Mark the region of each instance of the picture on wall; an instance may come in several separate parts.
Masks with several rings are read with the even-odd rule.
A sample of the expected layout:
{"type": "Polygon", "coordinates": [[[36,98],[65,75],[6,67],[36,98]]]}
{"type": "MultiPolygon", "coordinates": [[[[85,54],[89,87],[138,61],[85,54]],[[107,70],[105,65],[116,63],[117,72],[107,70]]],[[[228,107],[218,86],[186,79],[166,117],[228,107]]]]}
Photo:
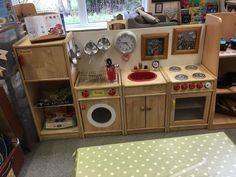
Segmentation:
{"type": "Polygon", "coordinates": [[[169,33],[156,33],[154,34],[142,34],[141,37],[141,59],[144,60],[152,60],[154,54],[158,56],[158,59],[167,59],[168,51],[168,45],[169,33]]]}
{"type": "Polygon", "coordinates": [[[163,9],[163,4],[161,3],[156,3],[155,6],[155,13],[162,13],[163,9]]]}
{"type": "Polygon", "coordinates": [[[190,27],[186,28],[175,28],[173,32],[172,50],[172,54],[185,54],[198,53],[199,44],[201,32],[201,27],[190,27]]]}

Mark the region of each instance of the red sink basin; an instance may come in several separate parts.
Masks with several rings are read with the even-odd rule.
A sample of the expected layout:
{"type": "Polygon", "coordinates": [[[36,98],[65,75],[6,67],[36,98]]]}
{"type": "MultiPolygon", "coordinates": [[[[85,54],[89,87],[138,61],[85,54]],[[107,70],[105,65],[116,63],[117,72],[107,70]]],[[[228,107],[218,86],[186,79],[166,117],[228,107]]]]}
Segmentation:
{"type": "Polygon", "coordinates": [[[155,73],[147,71],[143,71],[145,72],[134,72],[128,75],[128,79],[132,81],[138,82],[149,81],[154,80],[157,76],[155,73]]]}

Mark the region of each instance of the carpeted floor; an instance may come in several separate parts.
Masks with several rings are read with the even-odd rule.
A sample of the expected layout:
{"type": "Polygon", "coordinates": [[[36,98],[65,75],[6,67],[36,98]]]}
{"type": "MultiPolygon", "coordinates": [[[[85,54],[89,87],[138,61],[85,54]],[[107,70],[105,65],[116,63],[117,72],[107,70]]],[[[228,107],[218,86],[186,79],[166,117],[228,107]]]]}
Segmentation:
{"type": "Polygon", "coordinates": [[[84,139],[72,139],[58,140],[44,141],[37,144],[31,152],[26,154],[25,158],[25,162],[22,170],[19,177],[69,177],[73,176],[74,170],[73,152],[80,147],[84,147],[100,145],[126,142],[147,140],[152,139],[156,139],[163,138],[184,136],[207,133],[223,131],[227,134],[232,141],[236,144],[236,129],[228,129],[226,130],[197,130],[181,131],[165,133],[154,133],[138,134],[123,136],[119,135],[117,136],[95,137],[88,138],[84,139]]]}

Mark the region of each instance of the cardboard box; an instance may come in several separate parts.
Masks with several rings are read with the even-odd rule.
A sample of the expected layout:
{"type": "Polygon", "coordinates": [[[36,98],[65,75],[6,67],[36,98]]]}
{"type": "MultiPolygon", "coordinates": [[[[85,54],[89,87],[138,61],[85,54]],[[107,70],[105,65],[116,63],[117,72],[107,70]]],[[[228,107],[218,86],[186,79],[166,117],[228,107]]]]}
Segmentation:
{"type": "Polygon", "coordinates": [[[76,126],[76,119],[74,110],[69,107],[54,107],[52,108],[45,108],[45,112],[44,113],[45,117],[44,128],[47,129],[60,129],[72,127],[76,126]]]}
{"type": "Polygon", "coordinates": [[[66,34],[65,29],[65,28],[62,21],[61,14],[57,13],[51,13],[49,14],[39,14],[35,16],[29,16],[24,18],[29,38],[31,42],[37,42],[53,40],[58,39],[64,39],[66,34]]]}
{"type": "Polygon", "coordinates": [[[12,23],[16,23],[16,19],[15,16],[14,11],[11,0],[0,0],[0,26],[7,25],[12,23]]]}

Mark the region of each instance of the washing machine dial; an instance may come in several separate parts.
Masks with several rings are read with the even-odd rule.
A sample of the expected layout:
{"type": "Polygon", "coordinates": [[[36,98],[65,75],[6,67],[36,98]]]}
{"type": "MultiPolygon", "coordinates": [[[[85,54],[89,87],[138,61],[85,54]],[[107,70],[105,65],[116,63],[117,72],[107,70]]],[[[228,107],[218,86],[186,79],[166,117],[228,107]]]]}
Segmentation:
{"type": "Polygon", "coordinates": [[[88,97],[89,95],[89,91],[87,90],[83,90],[82,93],[82,97],[88,97]]]}
{"type": "Polygon", "coordinates": [[[210,89],[212,86],[211,82],[206,82],[204,86],[206,87],[204,88],[210,89]]]}
{"type": "Polygon", "coordinates": [[[108,90],[108,95],[110,96],[114,96],[116,94],[116,90],[113,88],[112,88],[108,90]]]}
{"type": "Polygon", "coordinates": [[[82,105],[80,106],[81,110],[86,110],[86,105],[82,105]]]}

